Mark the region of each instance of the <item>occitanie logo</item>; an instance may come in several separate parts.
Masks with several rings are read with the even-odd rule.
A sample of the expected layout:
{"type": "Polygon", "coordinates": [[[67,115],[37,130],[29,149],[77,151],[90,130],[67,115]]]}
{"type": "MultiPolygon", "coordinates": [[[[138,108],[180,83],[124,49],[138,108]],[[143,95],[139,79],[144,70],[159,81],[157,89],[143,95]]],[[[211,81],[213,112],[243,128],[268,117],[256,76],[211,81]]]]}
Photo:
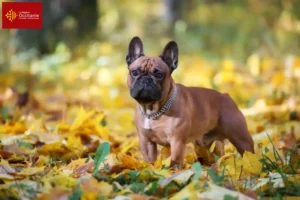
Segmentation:
{"type": "Polygon", "coordinates": [[[8,11],[5,16],[7,17],[7,19],[11,21],[11,22],[15,19],[17,15],[16,12],[15,13],[12,9],[8,11]]]}
{"type": "Polygon", "coordinates": [[[41,29],[42,27],[42,19],[43,15],[42,10],[42,2],[2,2],[2,28],[5,29],[41,29]]]}

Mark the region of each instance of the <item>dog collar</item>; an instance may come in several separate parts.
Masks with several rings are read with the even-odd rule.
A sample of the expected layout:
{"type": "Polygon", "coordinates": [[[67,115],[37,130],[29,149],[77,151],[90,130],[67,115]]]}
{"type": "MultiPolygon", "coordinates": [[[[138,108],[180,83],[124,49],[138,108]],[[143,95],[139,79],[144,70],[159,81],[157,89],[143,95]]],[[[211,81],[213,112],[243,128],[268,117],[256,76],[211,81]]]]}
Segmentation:
{"type": "Polygon", "coordinates": [[[172,105],[175,99],[177,94],[177,90],[176,86],[175,86],[173,91],[170,97],[166,103],[164,104],[158,112],[150,114],[146,113],[143,111],[141,106],[139,106],[140,110],[140,111],[142,115],[143,116],[148,119],[156,120],[157,119],[162,115],[168,111],[172,105]]]}

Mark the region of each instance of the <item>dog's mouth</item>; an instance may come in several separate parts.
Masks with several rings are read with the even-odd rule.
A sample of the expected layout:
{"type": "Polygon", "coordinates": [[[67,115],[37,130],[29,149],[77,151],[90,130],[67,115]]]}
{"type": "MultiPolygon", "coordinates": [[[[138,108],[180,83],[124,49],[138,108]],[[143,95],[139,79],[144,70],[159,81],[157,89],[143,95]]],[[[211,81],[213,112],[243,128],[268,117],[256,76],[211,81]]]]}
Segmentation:
{"type": "Polygon", "coordinates": [[[135,91],[131,92],[131,96],[136,100],[139,102],[145,103],[159,101],[161,98],[161,93],[159,92],[154,92],[151,90],[145,89],[143,89],[139,91],[138,90],[137,95],[134,95],[135,91]]]}
{"type": "Polygon", "coordinates": [[[136,81],[131,88],[130,91],[131,96],[137,101],[139,102],[146,103],[150,102],[159,101],[160,100],[162,95],[159,89],[151,78],[145,77],[146,78],[141,78],[141,79],[136,81]]]}

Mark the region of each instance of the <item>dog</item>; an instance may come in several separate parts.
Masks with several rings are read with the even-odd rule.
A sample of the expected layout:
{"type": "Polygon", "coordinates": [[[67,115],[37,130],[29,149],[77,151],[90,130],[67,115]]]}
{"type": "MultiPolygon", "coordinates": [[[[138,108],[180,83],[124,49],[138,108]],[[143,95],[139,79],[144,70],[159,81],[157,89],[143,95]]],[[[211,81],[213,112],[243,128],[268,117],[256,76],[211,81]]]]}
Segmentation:
{"type": "Polygon", "coordinates": [[[129,44],[126,60],[129,72],[127,82],[131,97],[136,100],[137,104],[134,121],[136,126],[139,138],[139,144],[142,155],[146,162],[154,162],[157,158],[157,144],[165,146],[170,146],[171,152],[171,160],[170,167],[178,166],[182,167],[184,163],[184,153],[186,144],[192,141],[199,150],[195,152],[199,158],[204,157],[209,153],[210,146],[216,141],[215,152],[218,156],[224,155],[224,145],[223,140],[228,139],[242,156],[245,151],[254,152],[254,144],[251,136],[248,131],[246,121],[243,115],[235,103],[228,94],[223,94],[214,90],[200,87],[188,87],[175,83],[171,75],[178,65],[178,56],[179,52],[177,43],[171,40],[164,48],[162,54],[158,57],[149,57],[144,55],[142,40],[138,37],[133,37],[129,44]]]}

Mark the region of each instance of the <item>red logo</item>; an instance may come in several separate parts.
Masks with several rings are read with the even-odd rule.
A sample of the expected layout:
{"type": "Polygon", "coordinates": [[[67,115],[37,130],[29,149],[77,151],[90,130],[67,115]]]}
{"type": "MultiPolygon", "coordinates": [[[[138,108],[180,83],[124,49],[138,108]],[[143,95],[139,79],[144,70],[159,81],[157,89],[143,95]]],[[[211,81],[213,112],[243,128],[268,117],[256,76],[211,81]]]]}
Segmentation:
{"type": "Polygon", "coordinates": [[[42,2],[2,2],[2,28],[7,29],[41,29],[42,27],[42,2]]]}

